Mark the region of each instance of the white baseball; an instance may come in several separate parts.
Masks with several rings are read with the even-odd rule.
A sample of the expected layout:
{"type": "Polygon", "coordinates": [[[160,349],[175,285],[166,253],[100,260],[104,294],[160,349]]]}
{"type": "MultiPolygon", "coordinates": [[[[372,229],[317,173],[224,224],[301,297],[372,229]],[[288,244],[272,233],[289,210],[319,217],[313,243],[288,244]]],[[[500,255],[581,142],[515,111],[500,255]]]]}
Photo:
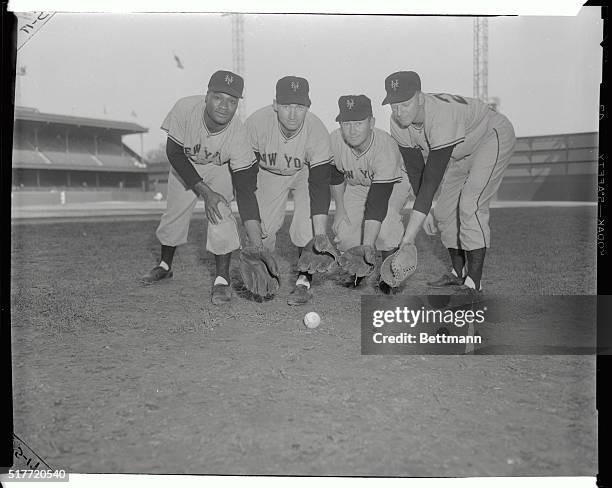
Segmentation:
{"type": "Polygon", "coordinates": [[[320,316],[315,312],[308,312],[304,317],[303,321],[306,326],[311,329],[317,328],[320,324],[321,320],[320,316]]]}

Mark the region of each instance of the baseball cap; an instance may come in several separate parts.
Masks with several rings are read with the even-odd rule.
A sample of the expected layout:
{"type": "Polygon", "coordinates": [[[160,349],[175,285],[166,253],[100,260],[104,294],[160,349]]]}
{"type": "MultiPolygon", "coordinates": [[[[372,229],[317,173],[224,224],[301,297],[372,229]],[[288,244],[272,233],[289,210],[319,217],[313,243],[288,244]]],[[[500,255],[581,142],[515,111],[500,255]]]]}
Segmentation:
{"type": "Polygon", "coordinates": [[[219,70],[214,73],[211,77],[208,86],[209,91],[220,92],[234,96],[238,98],[242,98],[242,96],[244,85],[244,81],[241,76],[229,71],[219,70]]]}
{"type": "Polygon", "coordinates": [[[345,95],[340,97],[338,101],[339,113],[335,120],[338,122],[353,121],[363,120],[372,115],[372,110],[371,101],[366,95],[345,95]]]}
{"type": "Polygon", "coordinates": [[[310,107],[311,103],[309,96],[309,86],[308,81],[304,78],[293,76],[286,76],[280,79],[279,79],[276,85],[276,102],[283,105],[290,104],[298,104],[310,107]]]}
{"type": "Polygon", "coordinates": [[[419,75],[413,71],[399,71],[388,76],[385,80],[385,87],[387,94],[382,103],[382,105],[406,101],[411,99],[418,90],[421,90],[421,81],[419,75]]]}

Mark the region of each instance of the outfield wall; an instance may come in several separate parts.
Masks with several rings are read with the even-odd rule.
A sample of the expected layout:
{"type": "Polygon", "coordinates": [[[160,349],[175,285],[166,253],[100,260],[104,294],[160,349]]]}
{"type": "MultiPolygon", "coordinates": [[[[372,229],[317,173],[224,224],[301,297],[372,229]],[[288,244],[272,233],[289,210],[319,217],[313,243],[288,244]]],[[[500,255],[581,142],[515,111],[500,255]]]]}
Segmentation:
{"type": "MultiPolygon", "coordinates": [[[[505,177],[494,200],[507,201],[560,201],[595,202],[597,191],[597,175],[574,175],[570,176],[552,176],[536,178],[516,177],[505,177]]],[[[65,198],[62,203],[61,192],[35,191],[18,191],[12,193],[12,205],[20,207],[40,205],[48,205],[52,206],[66,204],[104,202],[153,202],[156,192],[130,191],[64,191],[65,198]]]]}
{"type": "MultiPolygon", "coordinates": [[[[516,147],[495,200],[502,201],[532,202],[546,201],[573,202],[595,202],[597,198],[598,156],[598,132],[522,137],[518,138],[516,147]]],[[[13,206],[53,205],[104,202],[152,202],[156,194],[161,193],[165,198],[167,186],[167,170],[151,166],[149,174],[149,191],[125,188],[121,190],[110,187],[84,190],[77,188],[29,188],[15,189],[12,193],[13,206]]]]}
{"type": "Polygon", "coordinates": [[[581,201],[585,202],[590,201],[595,202],[597,198],[597,174],[587,175],[553,175],[531,178],[506,176],[503,181],[495,199],[503,201],[581,201]]]}
{"type": "Polygon", "coordinates": [[[129,191],[125,190],[121,191],[68,191],[18,191],[12,192],[12,205],[17,206],[50,205],[57,205],[79,203],[108,202],[112,201],[123,202],[143,202],[154,201],[155,192],[133,191],[129,191]],[[63,192],[64,198],[61,197],[63,192]]]}

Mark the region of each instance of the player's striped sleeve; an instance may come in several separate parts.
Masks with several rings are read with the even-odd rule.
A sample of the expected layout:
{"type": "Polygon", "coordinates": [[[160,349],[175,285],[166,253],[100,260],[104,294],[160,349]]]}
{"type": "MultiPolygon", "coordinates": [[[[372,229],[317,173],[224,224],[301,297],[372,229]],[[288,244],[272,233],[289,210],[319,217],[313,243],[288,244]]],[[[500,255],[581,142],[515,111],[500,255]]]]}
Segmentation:
{"type": "Polygon", "coordinates": [[[321,165],[333,162],[333,152],[331,148],[331,142],[329,133],[321,121],[313,114],[307,114],[307,115],[310,128],[306,145],[306,158],[309,163],[309,167],[312,169],[321,165]]]}
{"type": "Polygon", "coordinates": [[[170,134],[167,130],[162,127],[162,129],[166,131],[167,135],[167,138],[174,142],[176,144],[182,146],[184,145],[183,141],[182,141],[170,134]]]}
{"type": "Polygon", "coordinates": [[[333,156],[330,156],[330,157],[324,160],[316,162],[311,162],[309,165],[310,169],[317,168],[315,167],[320,166],[324,164],[333,163],[333,159],[334,160],[333,156]]]}
{"type": "Polygon", "coordinates": [[[459,114],[447,108],[444,112],[435,113],[427,123],[425,129],[430,150],[435,151],[457,145],[464,141],[466,136],[465,129],[465,123],[459,114]]]}
{"type": "Polygon", "coordinates": [[[448,142],[440,144],[434,146],[430,146],[430,150],[433,151],[446,148],[452,146],[454,146],[464,141],[466,137],[461,137],[449,142],[448,142]]]}
{"type": "MultiPolygon", "coordinates": [[[[249,164],[245,165],[231,165],[230,163],[231,170],[235,173],[248,170],[252,168],[254,166],[258,165],[259,160],[258,153],[254,153],[254,157],[252,161],[249,164]]],[[[230,162],[231,164],[231,159],[230,162]]]]}
{"type": "Polygon", "coordinates": [[[376,153],[375,158],[372,164],[372,184],[397,183],[401,181],[402,177],[401,169],[402,165],[402,159],[397,145],[393,139],[386,133],[382,131],[374,132],[375,141],[373,141],[374,147],[372,148],[376,153]]]}
{"type": "Polygon", "coordinates": [[[186,130],[187,116],[187,112],[185,108],[185,103],[184,99],[179,99],[174,105],[165,118],[161,125],[161,129],[166,132],[169,139],[180,146],[184,146],[184,142],[186,130]]]}
{"type": "Polygon", "coordinates": [[[249,169],[259,161],[249,141],[247,131],[242,123],[238,120],[232,122],[233,126],[233,131],[231,139],[227,142],[230,144],[230,167],[232,171],[237,172],[249,169]]]}
{"type": "Polygon", "coordinates": [[[402,178],[400,173],[397,177],[389,178],[385,179],[379,178],[374,178],[372,181],[373,185],[375,183],[395,183],[400,182],[402,178]]]}

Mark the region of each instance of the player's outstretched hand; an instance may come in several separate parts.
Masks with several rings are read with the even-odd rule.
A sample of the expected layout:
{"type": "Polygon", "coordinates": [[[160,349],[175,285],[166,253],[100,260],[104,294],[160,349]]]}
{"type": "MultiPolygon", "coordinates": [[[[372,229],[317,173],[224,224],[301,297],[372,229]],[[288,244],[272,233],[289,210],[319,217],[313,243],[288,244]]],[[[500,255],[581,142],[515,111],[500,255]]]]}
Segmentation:
{"type": "Polygon", "coordinates": [[[387,257],[383,262],[380,270],[381,276],[381,280],[393,287],[397,287],[410,276],[415,272],[417,265],[417,250],[415,244],[403,244],[398,251],[387,257]]]}
{"type": "Polygon", "coordinates": [[[333,223],[332,226],[332,230],[336,235],[338,234],[338,230],[342,222],[346,223],[349,227],[351,223],[346,212],[347,211],[340,211],[336,210],[333,223]]]}
{"type": "Polygon", "coordinates": [[[352,275],[359,277],[364,277],[369,275],[374,269],[376,261],[376,251],[371,245],[360,245],[349,249],[342,254],[339,259],[339,263],[343,270],[352,275]]]}
{"type": "Polygon", "coordinates": [[[269,298],[275,295],[280,287],[280,279],[278,266],[272,252],[262,246],[258,247],[251,246],[246,247],[241,250],[239,263],[241,275],[245,286],[253,295],[264,298],[269,298]]]}
{"type": "Polygon", "coordinates": [[[432,236],[437,234],[438,232],[437,224],[436,223],[433,215],[432,212],[429,212],[423,223],[423,228],[426,234],[432,236]]]}
{"type": "Polygon", "coordinates": [[[206,191],[199,191],[196,189],[197,194],[203,199],[205,207],[206,216],[209,222],[213,224],[216,224],[223,220],[223,216],[219,208],[219,205],[226,205],[229,209],[229,204],[225,198],[221,194],[209,189],[206,191]]]}
{"type": "Polygon", "coordinates": [[[336,264],[339,258],[339,253],[330,241],[326,234],[320,234],[315,236],[312,240],[307,243],[302,252],[298,261],[298,267],[299,271],[312,274],[317,273],[324,273],[330,271],[336,264]]]}

